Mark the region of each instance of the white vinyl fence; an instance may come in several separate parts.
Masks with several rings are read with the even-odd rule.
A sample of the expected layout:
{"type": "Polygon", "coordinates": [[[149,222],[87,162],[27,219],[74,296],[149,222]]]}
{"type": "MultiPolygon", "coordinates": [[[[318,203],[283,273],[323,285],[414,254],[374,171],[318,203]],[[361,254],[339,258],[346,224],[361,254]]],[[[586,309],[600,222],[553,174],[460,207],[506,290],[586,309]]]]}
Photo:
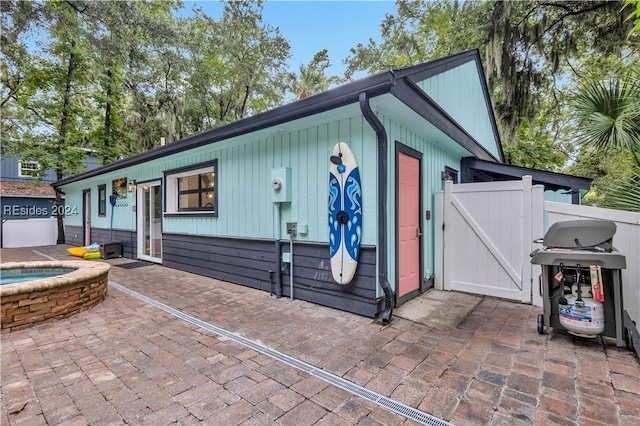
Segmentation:
{"type": "Polygon", "coordinates": [[[548,216],[547,221],[548,227],[557,222],[584,219],[601,219],[615,221],[617,228],[613,241],[614,247],[622,254],[626,256],[627,269],[621,271],[622,279],[624,307],[632,318],[640,328],[640,213],[636,213],[595,207],[581,206],[545,201],[544,206],[545,212],[548,216]]]}
{"type": "Polygon", "coordinates": [[[542,186],[532,184],[529,175],[518,181],[458,184],[446,183],[444,192],[437,193],[435,199],[435,289],[455,290],[510,299],[542,306],[542,298],[539,292],[538,278],[541,273],[541,267],[530,263],[530,252],[543,246],[532,241],[543,237],[548,228],[556,222],[583,219],[601,219],[614,221],[618,227],[613,242],[615,248],[626,257],[627,268],[622,273],[624,307],[635,322],[640,326],[640,214],[615,210],[544,201],[542,186]]]}
{"type": "Polygon", "coordinates": [[[52,245],[56,244],[57,236],[57,220],[55,216],[50,218],[38,218],[5,220],[2,226],[2,246],[6,248],[30,247],[39,246],[52,245]]]}

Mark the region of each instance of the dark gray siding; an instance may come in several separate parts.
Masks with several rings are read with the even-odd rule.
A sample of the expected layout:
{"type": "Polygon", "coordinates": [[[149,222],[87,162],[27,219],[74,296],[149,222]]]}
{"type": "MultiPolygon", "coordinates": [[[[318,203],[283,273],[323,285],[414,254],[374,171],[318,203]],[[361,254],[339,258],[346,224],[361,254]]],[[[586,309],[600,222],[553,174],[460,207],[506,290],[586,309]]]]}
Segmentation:
{"type": "MultiPolygon", "coordinates": [[[[275,269],[279,263],[275,250],[275,242],[270,240],[198,236],[166,233],[163,236],[163,265],[174,268],[271,292],[275,291],[275,269]]],[[[375,248],[371,246],[363,247],[356,277],[350,284],[343,286],[334,283],[331,277],[328,246],[324,244],[301,242],[295,242],[293,250],[294,256],[294,298],[303,300],[371,317],[375,316],[379,311],[376,295],[375,248]]],[[[283,296],[289,297],[289,265],[285,264],[282,276],[283,296]]],[[[282,241],[282,252],[289,252],[289,241],[282,241]]]]}
{"type": "MultiPolygon", "coordinates": [[[[15,156],[7,157],[3,156],[0,159],[0,171],[1,175],[0,177],[2,181],[35,183],[37,179],[28,177],[19,177],[18,163],[22,160],[19,156],[15,156]]],[[[98,158],[92,155],[89,155],[81,161],[87,170],[92,170],[99,167],[98,158]]],[[[52,183],[56,181],[56,175],[54,170],[50,169],[41,177],[41,184],[44,185],[52,183]]]]}
{"type": "Polygon", "coordinates": [[[267,240],[211,237],[163,233],[163,265],[169,267],[223,280],[267,291],[270,291],[270,275],[268,271],[274,269],[276,256],[274,252],[275,242],[267,240]]]}
{"type": "MultiPolygon", "coordinates": [[[[101,228],[91,228],[91,242],[103,243],[106,242],[121,242],[123,247],[123,257],[135,259],[137,256],[136,244],[137,236],[136,231],[114,229],[110,238],[110,230],[101,228]]],[[[83,246],[83,231],[82,227],[76,226],[65,226],[65,242],[70,245],[79,246],[83,246]]]]}
{"type": "Polygon", "coordinates": [[[65,243],[74,246],[79,246],[83,245],[83,231],[82,227],[65,225],[65,243]]]}
{"type": "MultiPolygon", "coordinates": [[[[294,298],[303,300],[371,317],[375,316],[378,312],[376,301],[376,251],[374,246],[362,246],[357,272],[352,282],[346,285],[340,285],[334,282],[331,272],[328,244],[324,244],[301,242],[294,242],[293,251],[293,273],[294,277],[293,292],[294,298]]],[[[283,275],[283,296],[290,297],[290,287],[289,264],[283,275]]],[[[289,241],[282,241],[283,252],[289,252],[289,241]]]]}
{"type": "MultiPolygon", "coordinates": [[[[57,210],[55,208],[55,198],[45,198],[22,196],[18,197],[8,196],[2,196],[0,199],[0,212],[2,219],[11,219],[46,218],[52,217],[57,210]]],[[[64,206],[64,199],[62,203],[64,206]]]]}

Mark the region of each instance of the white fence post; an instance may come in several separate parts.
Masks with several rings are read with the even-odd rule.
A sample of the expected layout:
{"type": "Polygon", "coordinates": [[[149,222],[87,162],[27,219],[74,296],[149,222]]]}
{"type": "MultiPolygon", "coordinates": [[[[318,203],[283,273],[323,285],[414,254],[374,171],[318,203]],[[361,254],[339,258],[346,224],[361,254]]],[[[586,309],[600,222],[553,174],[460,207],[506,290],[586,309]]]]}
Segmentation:
{"type": "Polygon", "coordinates": [[[532,240],[532,217],[534,213],[532,210],[532,176],[523,176],[522,181],[522,233],[522,262],[521,275],[522,295],[521,302],[526,303],[531,302],[531,267],[529,261],[529,254],[531,250],[532,240]]]}
{"type": "MultiPolygon", "coordinates": [[[[531,211],[533,211],[531,227],[532,240],[541,239],[544,237],[544,185],[535,185],[532,189],[531,211]]],[[[530,263],[530,259],[526,259],[526,262],[531,266],[532,282],[532,304],[535,306],[543,306],[543,299],[540,290],[539,278],[542,273],[542,269],[540,265],[535,265],[530,263]]],[[[531,251],[542,247],[542,244],[537,244],[532,241],[531,244],[531,251]]]]}
{"type": "Polygon", "coordinates": [[[453,181],[445,180],[445,186],[443,200],[443,232],[444,236],[443,240],[444,244],[443,251],[443,289],[446,290],[451,291],[451,274],[453,250],[453,231],[450,227],[452,206],[451,202],[453,181]]]}
{"type": "Polygon", "coordinates": [[[444,240],[443,226],[444,222],[443,209],[443,200],[444,194],[440,190],[434,194],[434,288],[438,290],[444,290],[443,282],[444,240]]]}

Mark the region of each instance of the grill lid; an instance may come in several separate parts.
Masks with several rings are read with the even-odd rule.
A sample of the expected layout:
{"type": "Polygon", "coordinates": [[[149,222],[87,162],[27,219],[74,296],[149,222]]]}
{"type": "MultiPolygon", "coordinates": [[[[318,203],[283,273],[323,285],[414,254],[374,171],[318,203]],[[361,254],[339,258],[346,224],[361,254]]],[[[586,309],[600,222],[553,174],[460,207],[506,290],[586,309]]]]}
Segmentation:
{"type": "Polygon", "coordinates": [[[575,249],[576,248],[588,248],[597,247],[609,251],[612,249],[612,239],[616,231],[616,226],[614,222],[603,220],[575,220],[571,221],[557,222],[550,227],[543,239],[543,245],[546,247],[575,249]]]}

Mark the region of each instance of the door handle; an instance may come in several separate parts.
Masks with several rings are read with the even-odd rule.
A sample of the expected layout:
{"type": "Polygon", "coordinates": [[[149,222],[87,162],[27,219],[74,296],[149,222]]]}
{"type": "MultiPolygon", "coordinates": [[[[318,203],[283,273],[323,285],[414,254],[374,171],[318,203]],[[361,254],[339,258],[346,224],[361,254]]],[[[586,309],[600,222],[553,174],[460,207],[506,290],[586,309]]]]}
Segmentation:
{"type": "Polygon", "coordinates": [[[416,228],[416,237],[421,237],[422,235],[421,230],[420,232],[420,228],[416,228]]]}

